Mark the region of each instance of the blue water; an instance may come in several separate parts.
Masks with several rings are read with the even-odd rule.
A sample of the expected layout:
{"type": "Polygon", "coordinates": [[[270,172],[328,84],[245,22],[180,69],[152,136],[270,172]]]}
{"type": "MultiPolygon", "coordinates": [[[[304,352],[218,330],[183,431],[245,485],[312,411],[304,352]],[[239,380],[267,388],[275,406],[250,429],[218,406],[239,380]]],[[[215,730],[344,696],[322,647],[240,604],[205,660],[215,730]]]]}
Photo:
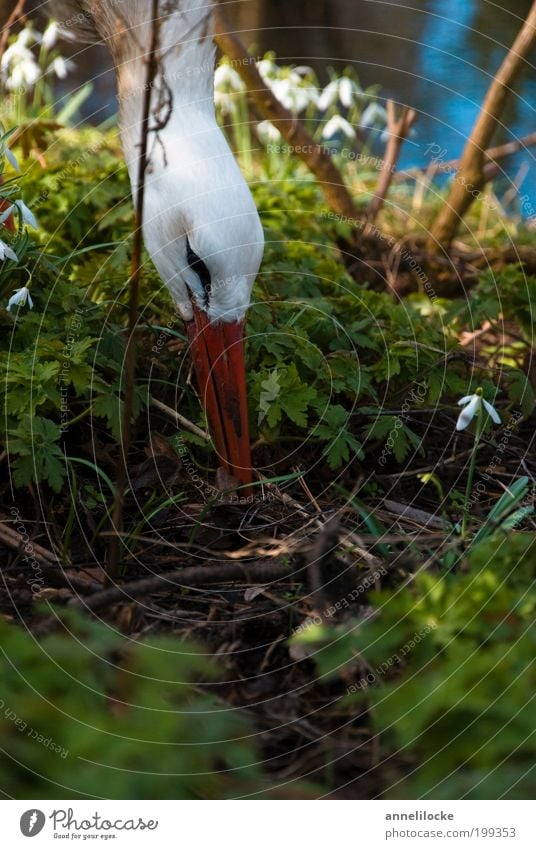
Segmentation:
{"type": "MultiPolygon", "coordinates": [[[[311,4],[284,0],[249,0],[230,7],[239,29],[248,29],[246,37],[259,50],[274,49],[282,62],[289,61],[312,64],[321,72],[331,65],[339,69],[352,64],[364,86],[379,84],[383,95],[414,107],[419,113],[415,138],[406,143],[401,160],[403,167],[427,162],[426,149],[432,143],[445,151],[444,160],[455,159],[460,155],[489,84],[512,43],[531,5],[531,0],[512,0],[502,3],[489,0],[315,0],[311,4]]],[[[536,131],[536,57],[534,53],[516,85],[492,145],[536,131]]],[[[504,191],[525,164],[530,166],[520,191],[529,195],[524,214],[533,214],[532,207],[536,208],[536,171],[533,167],[536,147],[504,160],[505,176],[501,184],[504,191]]]]}
{"type": "MultiPolygon", "coordinates": [[[[513,41],[531,5],[531,0],[512,0],[503,3],[490,0],[313,0],[309,2],[293,0],[229,0],[226,11],[256,55],[270,49],[275,50],[281,63],[312,64],[326,80],[329,65],[341,70],[345,65],[353,65],[364,86],[379,84],[382,95],[413,107],[419,112],[414,135],[404,146],[400,163],[401,167],[426,164],[432,158],[426,149],[441,150],[445,160],[456,159],[460,154],[491,80],[513,41]]],[[[536,50],[517,83],[492,144],[508,141],[536,131],[536,50]]],[[[503,160],[504,174],[497,188],[503,193],[528,165],[519,194],[528,198],[517,207],[529,218],[536,209],[536,146],[503,160]]],[[[94,67],[103,68],[103,55],[99,54],[98,61],[86,60],[89,66],[79,68],[80,79],[94,78],[95,93],[89,105],[95,120],[101,120],[116,109],[111,73],[95,77],[94,67]]]]}
{"type": "MultiPolygon", "coordinates": [[[[416,49],[416,80],[412,90],[403,92],[420,112],[415,143],[406,147],[401,162],[406,165],[421,161],[429,144],[437,145],[446,151],[445,160],[458,156],[473,125],[493,74],[499,66],[521,23],[511,8],[517,6],[517,13],[523,15],[531,3],[511,3],[509,12],[496,12],[493,18],[486,16],[491,4],[464,0],[434,1],[427,4],[426,24],[416,49]],[[448,19],[443,12],[448,8],[448,19]]],[[[536,55],[532,54],[529,64],[516,85],[492,144],[516,139],[536,129],[536,55]]],[[[500,187],[506,190],[514,179],[528,168],[519,194],[528,196],[528,202],[521,203],[522,211],[530,215],[536,198],[536,171],[534,167],[535,147],[504,160],[504,175],[500,181],[500,187]]]]}

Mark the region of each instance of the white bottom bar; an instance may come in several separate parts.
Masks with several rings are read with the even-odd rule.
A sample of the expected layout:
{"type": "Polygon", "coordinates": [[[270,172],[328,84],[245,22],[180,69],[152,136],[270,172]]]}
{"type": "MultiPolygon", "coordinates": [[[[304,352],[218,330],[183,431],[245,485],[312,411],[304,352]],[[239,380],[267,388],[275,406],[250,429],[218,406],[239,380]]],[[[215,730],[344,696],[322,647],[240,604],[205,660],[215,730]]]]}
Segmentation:
{"type": "Polygon", "coordinates": [[[375,849],[379,847],[474,849],[478,847],[503,847],[507,849],[533,849],[536,843],[531,815],[532,802],[518,801],[249,801],[59,801],[5,801],[0,803],[2,845],[8,849],[24,846],[46,847],[71,845],[127,847],[134,846],[172,848],[197,846],[201,849],[287,849],[293,847],[339,849],[375,849]]]}

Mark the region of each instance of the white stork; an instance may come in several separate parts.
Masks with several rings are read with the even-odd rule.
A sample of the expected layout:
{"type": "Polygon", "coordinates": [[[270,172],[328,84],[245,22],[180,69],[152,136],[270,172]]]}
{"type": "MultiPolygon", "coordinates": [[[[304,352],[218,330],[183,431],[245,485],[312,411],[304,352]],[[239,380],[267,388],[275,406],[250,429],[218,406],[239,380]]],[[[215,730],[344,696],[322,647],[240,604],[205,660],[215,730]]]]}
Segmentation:
{"type": "MultiPolygon", "coordinates": [[[[212,39],[212,0],[159,0],[158,69],[151,92],[150,162],[146,172],[142,235],[147,249],[186,325],[198,385],[217,452],[225,469],[243,485],[251,482],[251,467],[243,345],[244,317],[249,304],[251,290],[262,259],[264,242],[263,231],[249,188],[215,119],[213,88],[215,49],[212,39]]],[[[104,41],[111,53],[116,72],[121,140],[135,198],[143,117],[143,101],[147,83],[147,63],[152,35],[149,0],[55,0],[49,5],[63,32],[82,42],[104,41]]]]}

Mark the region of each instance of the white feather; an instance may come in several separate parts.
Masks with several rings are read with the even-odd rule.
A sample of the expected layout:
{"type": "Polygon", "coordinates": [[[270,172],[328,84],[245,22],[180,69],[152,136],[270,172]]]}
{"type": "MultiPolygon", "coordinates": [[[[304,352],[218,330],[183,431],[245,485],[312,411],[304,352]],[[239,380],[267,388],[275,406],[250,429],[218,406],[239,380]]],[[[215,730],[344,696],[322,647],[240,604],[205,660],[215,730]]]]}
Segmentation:
{"type": "MultiPolygon", "coordinates": [[[[145,175],[144,238],[148,251],[185,320],[192,319],[192,306],[189,289],[202,303],[204,292],[197,274],[189,268],[186,257],[186,238],[210,271],[212,283],[208,309],[209,317],[214,320],[232,321],[242,318],[249,303],[251,289],[262,259],[264,240],[261,224],[248,186],[216,121],[214,109],[214,70],[215,50],[212,40],[211,14],[212,4],[206,0],[179,0],[173,3],[161,3],[161,9],[171,10],[161,18],[159,71],[151,91],[151,131],[149,135],[150,163],[145,175]]],[[[147,3],[136,0],[118,5],[116,0],[82,1],[75,6],[84,11],[94,10],[94,26],[111,50],[117,73],[121,136],[134,199],[136,195],[144,93],[147,85],[146,60],[152,29],[147,13],[147,3]]],[[[65,14],[73,11],[73,0],[61,0],[65,14]]]]}

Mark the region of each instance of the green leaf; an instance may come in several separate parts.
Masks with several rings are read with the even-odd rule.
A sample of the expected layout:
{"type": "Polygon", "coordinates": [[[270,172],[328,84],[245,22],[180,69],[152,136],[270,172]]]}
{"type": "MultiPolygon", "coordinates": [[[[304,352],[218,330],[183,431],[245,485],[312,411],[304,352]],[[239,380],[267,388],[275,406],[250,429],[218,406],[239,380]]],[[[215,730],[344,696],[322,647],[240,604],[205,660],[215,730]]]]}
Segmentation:
{"type": "Polygon", "coordinates": [[[331,469],[337,469],[344,463],[348,463],[353,456],[360,460],[365,459],[361,444],[347,428],[349,417],[345,408],[340,405],[332,405],[326,412],[322,423],[315,428],[315,435],[328,443],[326,458],[331,469]]]}
{"type": "Polygon", "coordinates": [[[66,472],[63,452],[58,444],[60,437],[60,429],[55,423],[45,418],[26,416],[21,422],[18,428],[14,429],[8,441],[8,452],[15,457],[12,464],[15,484],[19,486],[24,486],[34,482],[47,482],[54,491],[60,491],[66,472]]]}

